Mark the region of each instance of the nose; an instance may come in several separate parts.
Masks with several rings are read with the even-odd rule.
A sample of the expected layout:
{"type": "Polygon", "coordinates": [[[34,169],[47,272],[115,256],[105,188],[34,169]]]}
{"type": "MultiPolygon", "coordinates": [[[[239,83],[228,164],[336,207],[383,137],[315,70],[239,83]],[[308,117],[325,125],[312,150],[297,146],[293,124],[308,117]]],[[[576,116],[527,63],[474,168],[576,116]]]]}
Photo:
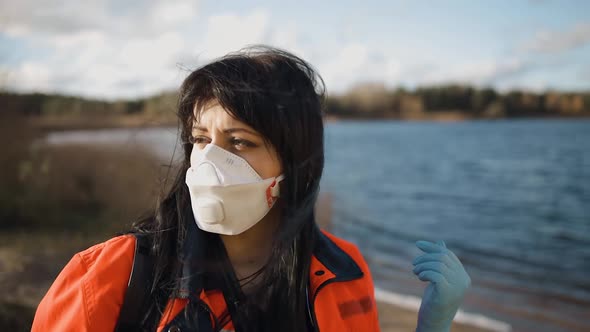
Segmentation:
{"type": "Polygon", "coordinates": [[[227,151],[231,148],[228,143],[226,138],[225,135],[221,134],[213,134],[211,138],[211,142],[208,144],[212,144],[227,151]]]}

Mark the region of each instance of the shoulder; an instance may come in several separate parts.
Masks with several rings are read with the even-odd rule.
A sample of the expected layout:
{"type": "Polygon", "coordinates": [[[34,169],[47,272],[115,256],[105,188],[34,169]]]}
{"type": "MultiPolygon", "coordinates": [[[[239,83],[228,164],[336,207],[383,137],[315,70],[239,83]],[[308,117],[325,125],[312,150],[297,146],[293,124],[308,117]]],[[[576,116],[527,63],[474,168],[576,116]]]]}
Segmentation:
{"type": "Polygon", "coordinates": [[[88,272],[99,272],[107,268],[111,273],[130,272],[131,264],[132,266],[134,255],[136,238],[132,235],[124,235],[112,238],[106,241],[93,246],[76,254],[80,262],[88,272]]]}
{"type": "Polygon", "coordinates": [[[113,330],[122,304],[133,262],[135,250],[135,237],[131,235],[124,235],[113,238],[89,248],[74,255],[70,261],[60,273],[39,305],[36,312],[32,331],[58,331],[75,330],[79,331],[98,330],[113,330]]]}
{"type": "Polygon", "coordinates": [[[322,230],[321,232],[329,239],[340,249],[350,256],[359,266],[366,275],[368,272],[368,267],[366,262],[363,256],[357,246],[351,242],[348,241],[334,235],[326,231],[322,230]]]}
{"type": "Polygon", "coordinates": [[[312,259],[312,271],[310,271],[310,279],[311,291],[316,295],[315,310],[318,324],[324,330],[334,331],[347,330],[379,331],[376,302],[375,301],[373,280],[368,266],[358,247],[354,244],[322,230],[322,236],[318,241],[320,243],[319,248],[312,259]],[[329,273],[314,273],[315,271],[328,269],[329,273]],[[341,281],[329,283],[330,280],[341,281]],[[322,288],[322,284],[327,286],[322,288]]]}

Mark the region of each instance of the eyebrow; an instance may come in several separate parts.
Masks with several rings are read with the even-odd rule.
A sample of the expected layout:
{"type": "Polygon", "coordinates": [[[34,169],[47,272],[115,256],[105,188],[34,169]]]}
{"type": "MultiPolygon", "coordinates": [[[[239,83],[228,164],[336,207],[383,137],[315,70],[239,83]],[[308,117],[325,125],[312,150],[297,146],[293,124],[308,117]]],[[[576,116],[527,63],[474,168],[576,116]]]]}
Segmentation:
{"type": "MultiPolygon", "coordinates": [[[[228,134],[234,133],[237,132],[245,132],[255,136],[260,136],[259,134],[253,131],[249,130],[245,128],[235,127],[237,128],[230,128],[223,130],[223,133],[228,134]]],[[[199,126],[195,126],[194,129],[205,132],[208,132],[208,129],[205,127],[199,126]]]]}

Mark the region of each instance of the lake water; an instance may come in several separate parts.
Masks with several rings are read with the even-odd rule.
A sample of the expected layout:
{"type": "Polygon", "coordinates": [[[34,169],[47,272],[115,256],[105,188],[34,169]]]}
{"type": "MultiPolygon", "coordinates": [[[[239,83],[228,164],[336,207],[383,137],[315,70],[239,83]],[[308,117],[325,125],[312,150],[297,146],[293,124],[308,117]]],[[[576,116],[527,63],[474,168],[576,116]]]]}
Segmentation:
{"type": "MultiPolygon", "coordinates": [[[[413,277],[411,261],[420,252],[413,246],[416,239],[443,240],[460,258],[472,278],[473,284],[461,309],[510,324],[513,331],[590,331],[590,120],[512,120],[447,123],[391,122],[387,121],[329,123],[326,129],[326,164],[322,189],[332,196],[332,231],[358,245],[371,267],[376,286],[387,291],[420,297],[424,285],[413,277]]],[[[176,142],[176,130],[172,128],[70,132],[50,134],[48,140],[53,143],[78,142],[99,142],[148,145],[163,157],[169,158],[176,142]]]]}

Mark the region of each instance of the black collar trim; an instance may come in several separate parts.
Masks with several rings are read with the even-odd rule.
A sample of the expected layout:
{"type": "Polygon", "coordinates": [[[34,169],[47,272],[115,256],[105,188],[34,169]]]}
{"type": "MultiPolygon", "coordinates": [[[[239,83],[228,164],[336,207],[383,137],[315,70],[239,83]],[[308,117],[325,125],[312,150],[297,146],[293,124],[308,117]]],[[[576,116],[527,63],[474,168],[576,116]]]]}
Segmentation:
{"type": "MultiPolygon", "coordinates": [[[[215,282],[215,278],[210,278],[202,271],[202,264],[207,261],[208,249],[203,245],[207,242],[204,237],[210,235],[198,229],[194,222],[188,227],[186,239],[179,257],[180,277],[178,283],[178,291],[175,297],[182,298],[187,298],[196,291],[218,289],[220,288],[219,282],[215,282]]],[[[328,269],[336,276],[329,280],[334,281],[341,281],[357,279],[362,277],[363,273],[358,264],[343,250],[326,235],[317,228],[313,253],[316,258],[328,269]]]]}
{"type": "Polygon", "coordinates": [[[355,261],[343,250],[337,245],[326,235],[322,231],[317,231],[318,235],[316,238],[316,243],[314,249],[314,256],[328,269],[335,275],[335,279],[340,280],[350,280],[359,278],[363,276],[363,272],[355,261]]]}

